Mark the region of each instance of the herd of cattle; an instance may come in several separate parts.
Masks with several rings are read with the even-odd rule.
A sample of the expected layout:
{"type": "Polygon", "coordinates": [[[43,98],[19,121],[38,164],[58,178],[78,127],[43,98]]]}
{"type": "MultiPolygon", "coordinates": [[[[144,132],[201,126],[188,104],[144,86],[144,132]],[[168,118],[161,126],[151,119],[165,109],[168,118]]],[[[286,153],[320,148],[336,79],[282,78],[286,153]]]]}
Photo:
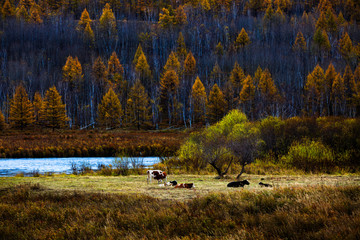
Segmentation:
{"type": "MultiPolygon", "coordinates": [[[[163,183],[165,187],[166,186],[173,186],[176,188],[193,188],[196,186],[192,183],[177,183],[177,181],[173,181],[167,182],[167,176],[166,172],[159,170],[148,170],[147,173],[147,183],[151,183],[152,179],[154,179],[158,181],[158,183],[163,183]]],[[[243,187],[250,184],[248,180],[242,180],[244,181],[239,181],[231,182],[227,184],[227,187],[243,187]]],[[[259,185],[262,187],[272,187],[272,185],[260,182],[259,185]]]]}

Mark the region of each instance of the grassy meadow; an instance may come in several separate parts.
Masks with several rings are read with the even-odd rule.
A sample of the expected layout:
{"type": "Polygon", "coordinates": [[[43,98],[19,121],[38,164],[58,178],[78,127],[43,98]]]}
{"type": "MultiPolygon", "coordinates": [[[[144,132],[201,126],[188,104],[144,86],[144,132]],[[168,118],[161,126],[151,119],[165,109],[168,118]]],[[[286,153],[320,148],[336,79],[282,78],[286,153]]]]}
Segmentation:
{"type": "Polygon", "coordinates": [[[145,175],[135,175],[114,177],[96,176],[53,175],[55,176],[25,177],[16,177],[0,178],[0,239],[360,239],[360,175],[275,175],[271,176],[257,175],[244,175],[244,179],[249,179],[250,185],[243,188],[227,188],[226,184],[233,179],[214,179],[214,175],[170,175],[168,180],[176,180],[180,182],[195,182],[196,189],[179,189],[161,186],[155,182],[147,184],[145,175]],[[272,184],[274,188],[262,188],[257,184],[261,181],[272,184]]]}

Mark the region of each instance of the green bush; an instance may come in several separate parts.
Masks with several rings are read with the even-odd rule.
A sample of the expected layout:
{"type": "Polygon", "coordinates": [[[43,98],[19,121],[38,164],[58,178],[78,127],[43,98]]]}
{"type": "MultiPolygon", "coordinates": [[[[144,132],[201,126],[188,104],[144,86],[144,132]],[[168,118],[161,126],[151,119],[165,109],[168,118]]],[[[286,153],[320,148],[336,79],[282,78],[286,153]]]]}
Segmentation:
{"type": "Polygon", "coordinates": [[[297,168],[302,170],[306,172],[328,172],[334,169],[336,165],[335,157],[333,152],[331,149],[320,142],[316,141],[311,141],[307,139],[300,143],[296,142],[291,146],[287,156],[283,157],[283,160],[288,166],[297,168]]]}

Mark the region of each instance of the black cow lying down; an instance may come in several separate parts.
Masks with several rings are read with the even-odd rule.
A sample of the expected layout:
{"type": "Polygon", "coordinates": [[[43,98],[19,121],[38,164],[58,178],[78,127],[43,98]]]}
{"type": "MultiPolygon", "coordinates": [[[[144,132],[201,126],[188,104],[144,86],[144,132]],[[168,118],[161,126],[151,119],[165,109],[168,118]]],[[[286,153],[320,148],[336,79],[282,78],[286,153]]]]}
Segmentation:
{"type": "Polygon", "coordinates": [[[260,182],[259,185],[262,187],[272,187],[272,185],[270,184],[268,184],[260,182]]]}
{"type": "Polygon", "coordinates": [[[244,187],[245,185],[249,185],[250,183],[246,180],[241,181],[231,182],[227,184],[227,187],[244,187]]]}

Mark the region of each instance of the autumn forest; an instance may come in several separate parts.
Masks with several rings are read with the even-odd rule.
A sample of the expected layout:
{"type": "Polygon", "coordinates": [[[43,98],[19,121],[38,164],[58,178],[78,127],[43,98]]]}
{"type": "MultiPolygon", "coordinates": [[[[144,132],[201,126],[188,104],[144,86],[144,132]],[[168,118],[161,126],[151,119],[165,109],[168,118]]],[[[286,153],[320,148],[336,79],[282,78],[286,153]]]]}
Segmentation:
{"type": "Polygon", "coordinates": [[[138,129],[156,129],[177,126],[192,127],[215,123],[232,109],[241,109],[251,121],[270,116],[286,118],[297,116],[335,116],[356,117],[360,115],[360,2],[356,0],[305,0],[223,0],[183,0],[179,1],[157,0],[99,0],[0,0],[1,11],[0,34],[0,129],[7,127],[22,129],[36,126],[46,126],[52,129],[66,127],[77,129],[96,127],[109,129],[123,127],[138,129]]]}

